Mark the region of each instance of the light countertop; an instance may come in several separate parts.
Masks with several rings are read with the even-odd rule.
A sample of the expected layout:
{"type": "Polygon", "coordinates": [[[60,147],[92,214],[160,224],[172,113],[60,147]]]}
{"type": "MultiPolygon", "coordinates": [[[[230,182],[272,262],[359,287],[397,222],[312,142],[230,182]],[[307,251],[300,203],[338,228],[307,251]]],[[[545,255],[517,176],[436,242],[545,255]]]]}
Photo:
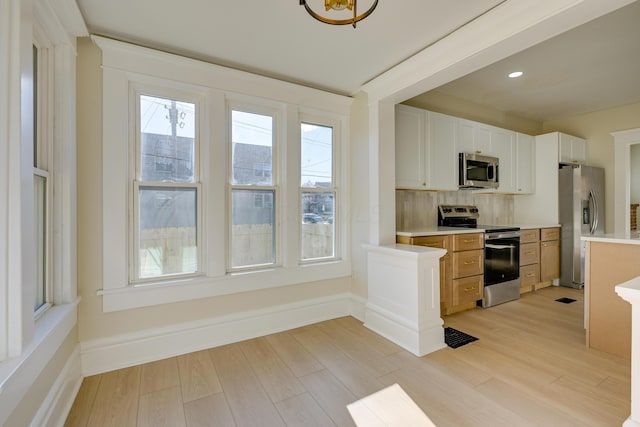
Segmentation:
{"type": "MultiPolygon", "coordinates": [[[[448,227],[430,227],[426,228],[413,230],[397,231],[396,236],[419,237],[440,235],[461,234],[466,234],[484,232],[485,230],[481,228],[470,228],[448,227]]],[[[560,224],[512,224],[505,226],[512,227],[518,227],[521,229],[547,228],[560,227],[560,224]]]]}
{"type": "Polygon", "coordinates": [[[631,244],[640,245],[640,234],[637,232],[633,232],[629,233],[612,233],[600,235],[594,235],[582,236],[580,240],[586,241],[599,242],[604,243],[608,243],[631,244]]]}

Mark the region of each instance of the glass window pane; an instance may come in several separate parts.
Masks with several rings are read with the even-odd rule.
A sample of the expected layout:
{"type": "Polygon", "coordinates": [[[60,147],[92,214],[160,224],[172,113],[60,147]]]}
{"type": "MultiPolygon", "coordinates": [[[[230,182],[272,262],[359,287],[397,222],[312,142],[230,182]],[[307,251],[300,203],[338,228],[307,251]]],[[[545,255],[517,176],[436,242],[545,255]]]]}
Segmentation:
{"type": "Polygon", "coordinates": [[[263,185],[268,186],[272,185],[273,116],[270,116],[233,110],[232,115],[232,184],[243,185],[263,185]]]}
{"type": "Polygon", "coordinates": [[[335,256],[335,239],[334,208],[335,192],[302,192],[302,260],[333,257],[335,256]]]}
{"type": "Polygon", "coordinates": [[[140,180],[145,181],[195,182],[195,138],[196,134],[195,111],[195,104],[157,97],[142,95],[140,99],[140,114],[141,148],[140,180]]]}
{"type": "Polygon", "coordinates": [[[333,164],[333,128],[331,127],[305,123],[301,123],[301,186],[306,187],[333,188],[333,179],[332,174],[333,164]]]}
{"type": "Polygon", "coordinates": [[[197,228],[197,190],[192,188],[158,187],[143,186],[139,187],[139,235],[138,264],[139,278],[148,278],[176,274],[194,273],[198,271],[197,228]]]}
{"type": "Polygon", "coordinates": [[[39,135],[38,134],[38,100],[39,96],[38,91],[39,74],[38,63],[39,65],[38,56],[38,49],[34,44],[32,48],[33,66],[33,77],[32,81],[33,89],[33,167],[39,167],[38,160],[39,151],[38,142],[39,135]]]}
{"type": "Polygon", "coordinates": [[[35,276],[36,291],[34,311],[46,303],[46,246],[46,234],[47,230],[46,223],[46,178],[38,175],[34,175],[34,206],[35,228],[36,247],[35,276]]]}
{"type": "Polygon", "coordinates": [[[271,190],[232,190],[231,266],[235,268],[271,264],[275,263],[275,211],[274,204],[275,192],[271,190]]]}

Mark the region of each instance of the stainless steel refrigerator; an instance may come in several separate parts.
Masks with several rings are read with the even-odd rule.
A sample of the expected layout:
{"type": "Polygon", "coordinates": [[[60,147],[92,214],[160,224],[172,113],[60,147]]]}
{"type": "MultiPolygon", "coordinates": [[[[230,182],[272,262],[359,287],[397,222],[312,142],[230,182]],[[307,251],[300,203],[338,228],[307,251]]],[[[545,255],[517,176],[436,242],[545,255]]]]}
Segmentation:
{"type": "Polygon", "coordinates": [[[585,279],[585,242],[581,241],[580,236],[604,234],[605,219],[604,176],[604,168],[579,165],[567,165],[561,164],[559,171],[559,218],[561,225],[561,270],[560,285],[575,288],[583,288],[585,279]]]}

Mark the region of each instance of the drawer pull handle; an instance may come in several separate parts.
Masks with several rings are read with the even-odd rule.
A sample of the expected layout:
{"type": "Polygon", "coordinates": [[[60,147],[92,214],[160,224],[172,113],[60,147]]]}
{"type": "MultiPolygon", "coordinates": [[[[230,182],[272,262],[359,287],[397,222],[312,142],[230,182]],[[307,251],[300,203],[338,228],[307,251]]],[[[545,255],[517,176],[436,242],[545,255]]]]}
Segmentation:
{"type": "Polygon", "coordinates": [[[472,287],[468,287],[464,288],[464,291],[467,292],[472,291],[478,289],[474,286],[472,287]]]}
{"type": "Polygon", "coordinates": [[[473,243],[477,240],[473,239],[465,239],[464,238],[463,243],[473,243]]]}
{"type": "Polygon", "coordinates": [[[535,273],[529,273],[525,276],[528,277],[534,277],[535,275],[535,273]]]}
{"type": "Polygon", "coordinates": [[[468,260],[470,261],[466,261],[465,260],[464,265],[470,265],[475,263],[475,261],[473,260],[468,260]]]}
{"type": "Polygon", "coordinates": [[[525,255],[531,255],[535,254],[535,251],[529,251],[531,252],[526,252],[525,255]]]}

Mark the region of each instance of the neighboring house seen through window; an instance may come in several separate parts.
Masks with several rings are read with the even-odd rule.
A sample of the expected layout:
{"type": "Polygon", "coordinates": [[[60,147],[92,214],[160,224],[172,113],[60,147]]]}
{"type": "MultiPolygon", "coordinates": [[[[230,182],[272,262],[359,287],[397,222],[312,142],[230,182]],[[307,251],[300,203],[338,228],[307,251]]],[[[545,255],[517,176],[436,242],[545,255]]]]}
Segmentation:
{"type": "Polygon", "coordinates": [[[333,127],[303,122],[301,128],[301,210],[302,214],[301,255],[301,260],[308,260],[330,258],[335,257],[335,236],[336,190],[334,180],[334,158],[333,127]]]}
{"type": "Polygon", "coordinates": [[[274,124],[274,113],[268,114],[231,109],[231,178],[231,228],[230,232],[231,258],[230,269],[247,268],[275,264],[277,257],[276,220],[275,200],[276,196],[276,187],[272,174],[275,133],[274,124]]]}
{"type": "Polygon", "coordinates": [[[135,259],[134,281],[179,275],[187,275],[199,272],[198,222],[199,188],[196,164],[197,141],[196,134],[196,103],[142,94],[138,97],[139,128],[137,150],[140,155],[137,164],[134,196],[136,200],[134,260],[135,259]]]}

